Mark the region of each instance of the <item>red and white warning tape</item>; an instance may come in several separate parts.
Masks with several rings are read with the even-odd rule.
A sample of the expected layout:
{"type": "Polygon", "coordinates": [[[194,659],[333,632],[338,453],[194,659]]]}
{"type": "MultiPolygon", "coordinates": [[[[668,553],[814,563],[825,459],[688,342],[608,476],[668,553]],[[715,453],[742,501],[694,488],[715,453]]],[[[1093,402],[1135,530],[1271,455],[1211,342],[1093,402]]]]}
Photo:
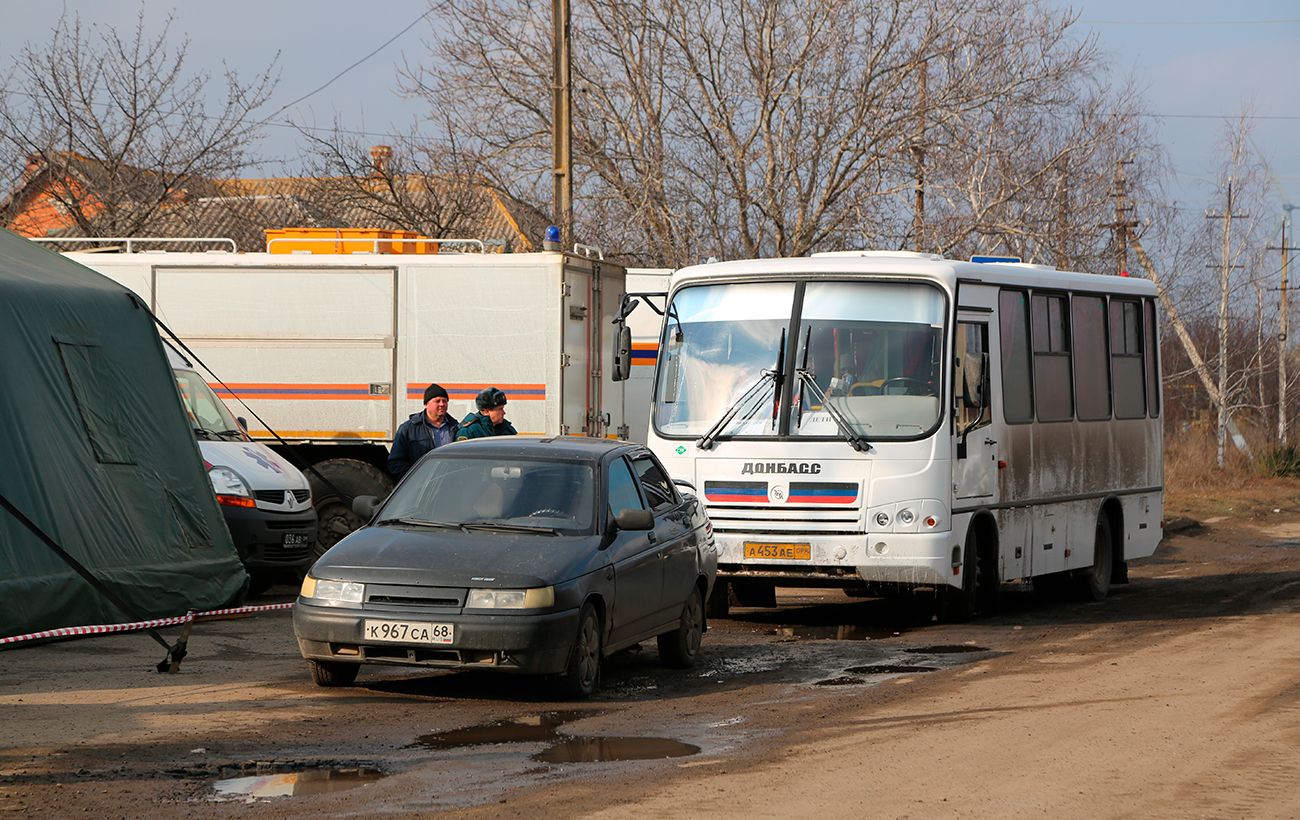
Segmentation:
{"type": "Polygon", "coordinates": [[[292,602],[284,603],[228,608],[199,612],[192,611],[182,616],[169,617],[131,623],[67,627],[7,637],[0,637],[0,646],[35,640],[54,638],[116,633],[179,625],[199,619],[221,616],[292,609],[296,605],[292,602]]]}

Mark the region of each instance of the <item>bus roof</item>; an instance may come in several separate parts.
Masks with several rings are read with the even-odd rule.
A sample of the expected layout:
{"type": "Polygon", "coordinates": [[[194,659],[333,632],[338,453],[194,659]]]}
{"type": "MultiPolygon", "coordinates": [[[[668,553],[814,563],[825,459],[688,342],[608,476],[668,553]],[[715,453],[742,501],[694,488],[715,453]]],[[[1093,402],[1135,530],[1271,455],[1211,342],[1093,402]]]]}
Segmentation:
{"type": "Polygon", "coordinates": [[[957,282],[1068,290],[1091,291],[1147,296],[1155,296],[1155,285],[1146,279],[1065,271],[1042,265],[1022,263],[978,263],[940,258],[936,255],[886,251],[869,252],[819,254],[808,257],[742,260],[700,264],[681,269],[672,275],[673,286],[715,279],[729,280],[793,276],[868,276],[928,279],[943,284],[951,291],[957,282]]]}

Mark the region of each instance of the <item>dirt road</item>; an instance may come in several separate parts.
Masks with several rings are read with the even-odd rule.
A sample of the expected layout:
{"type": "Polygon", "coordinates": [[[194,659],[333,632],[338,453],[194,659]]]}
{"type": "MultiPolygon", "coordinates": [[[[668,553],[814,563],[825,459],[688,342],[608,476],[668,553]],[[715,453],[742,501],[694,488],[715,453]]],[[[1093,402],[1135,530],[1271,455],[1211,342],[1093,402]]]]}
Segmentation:
{"type": "Polygon", "coordinates": [[[1001,615],[961,627],[920,624],[911,608],[831,594],[787,594],[777,610],[739,610],[706,636],[707,661],[688,673],[659,668],[651,646],[610,659],[604,694],[587,704],[556,703],[525,679],[367,669],[352,690],[314,688],[295,652],[287,613],[197,626],[180,675],[153,673],[162,650],[138,634],[0,652],[0,812],[42,816],[423,815],[442,810],[460,815],[675,816],[1300,816],[1300,513],[1264,513],[1210,520],[1206,531],[1170,536],[1155,557],[1132,566],[1132,581],[1101,604],[1058,603],[1014,592],[1001,615]]]}

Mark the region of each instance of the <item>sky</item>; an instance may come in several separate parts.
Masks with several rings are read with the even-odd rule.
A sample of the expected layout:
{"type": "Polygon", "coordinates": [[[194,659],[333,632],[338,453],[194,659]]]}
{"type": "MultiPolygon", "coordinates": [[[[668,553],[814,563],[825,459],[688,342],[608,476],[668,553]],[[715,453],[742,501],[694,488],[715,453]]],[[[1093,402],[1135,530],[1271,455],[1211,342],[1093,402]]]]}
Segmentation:
{"type": "MultiPolygon", "coordinates": [[[[1214,181],[1221,159],[1216,152],[1226,123],[1248,107],[1254,110],[1253,146],[1274,174],[1279,217],[1282,202],[1300,203],[1300,5],[1293,0],[1240,0],[1231,4],[1198,0],[1081,0],[1049,0],[1054,6],[1078,11],[1080,32],[1094,32],[1118,76],[1132,76],[1144,94],[1176,174],[1168,189],[1181,204],[1198,209],[1212,204],[1214,181]]],[[[338,115],[346,128],[367,132],[376,145],[421,117],[425,104],[402,96],[395,71],[404,59],[422,60],[429,31],[428,0],[274,0],[223,0],[222,4],[179,0],[143,0],[147,23],[154,32],[169,11],[174,12],[171,36],[191,38],[188,66],[219,73],[222,62],[251,77],[279,54],[280,83],[267,113],[314,91],[275,119],[329,126],[338,115]]],[[[0,66],[5,66],[25,42],[43,43],[63,10],[79,13],[84,23],[109,23],[129,32],[140,5],[134,0],[0,0],[0,66]]],[[[293,172],[299,165],[299,136],[288,127],[272,127],[257,151],[269,160],[248,174],[272,176],[293,172]]]]}

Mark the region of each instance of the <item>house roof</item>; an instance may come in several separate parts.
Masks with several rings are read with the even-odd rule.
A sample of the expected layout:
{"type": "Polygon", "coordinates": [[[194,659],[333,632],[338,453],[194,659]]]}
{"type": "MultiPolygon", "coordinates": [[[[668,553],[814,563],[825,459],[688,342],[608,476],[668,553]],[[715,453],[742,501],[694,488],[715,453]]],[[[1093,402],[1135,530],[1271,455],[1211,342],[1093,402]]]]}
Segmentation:
{"type": "MultiPolygon", "coordinates": [[[[149,219],[147,235],[169,237],[229,237],[244,251],[261,250],[265,245],[265,230],[292,227],[371,228],[414,231],[437,238],[472,238],[499,242],[511,251],[535,251],[550,220],[531,206],[508,197],[487,184],[447,175],[404,174],[370,179],[297,177],[197,180],[188,183],[177,198],[149,219]]],[[[80,234],[69,216],[60,225],[47,204],[44,220],[23,220],[23,214],[41,194],[54,168],[40,157],[33,157],[19,183],[0,207],[6,223],[28,235],[71,236],[80,234]]],[[[103,163],[70,153],[64,166],[68,175],[90,189],[103,163]]],[[[201,250],[211,245],[167,245],[171,250],[201,250]]]]}

